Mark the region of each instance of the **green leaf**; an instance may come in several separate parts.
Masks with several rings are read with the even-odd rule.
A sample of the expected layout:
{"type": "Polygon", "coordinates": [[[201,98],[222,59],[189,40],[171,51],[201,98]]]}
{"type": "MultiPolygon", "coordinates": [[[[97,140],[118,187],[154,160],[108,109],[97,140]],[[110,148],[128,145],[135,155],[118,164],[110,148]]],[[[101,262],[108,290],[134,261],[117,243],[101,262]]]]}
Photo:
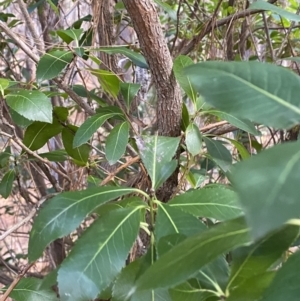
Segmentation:
{"type": "Polygon", "coordinates": [[[224,112],[216,111],[212,110],[207,112],[208,113],[215,116],[219,117],[219,118],[227,121],[238,128],[243,130],[253,135],[257,136],[261,136],[261,134],[252,123],[248,120],[243,120],[239,119],[232,115],[224,112]]]}
{"type": "Polygon", "coordinates": [[[245,280],[245,281],[231,292],[228,298],[226,298],[226,301],[246,301],[261,300],[261,297],[263,293],[269,286],[273,279],[276,274],[276,272],[272,271],[270,271],[245,280]]]}
{"type": "Polygon", "coordinates": [[[81,34],[82,36],[83,30],[84,29],[68,29],[66,30],[57,30],[56,32],[59,37],[66,43],[68,44],[75,40],[76,42],[76,46],[79,46],[79,41],[81,34]]]}
{"type": "Polygon", "coordinates": [[[224,295],[224,293],[229,277],[229,266],[226,260],[224,255],[221,255],[213,261],[204,266],[195,277],[200,282],[201,286],[216,292],[216,294],[220,296],[224,295]]]}
{"type": "Polygon", "coordinates": [[[24,90],[18,90],[7,94],[6,99],[8,106],[19,114],[26,118],[30,120],[37,121],[52,123],[52,107],[51,103],[46,96],[42,93],[38,91],[24,90]]]}
{"type": "Polygon", "coordinates": [[[176,10],[175,10],[168,4],[160,0],[154,0],[155,3],[163,8],[168,14],[171,19],[175,21],[177,20],[177,14],[176,10]]]}
{"type": "Polygon", "coordinates": [[[217,295],[212,291],[198,287],[196,287],[192,286],[190,282],[186,282],[177,286],[169,290],[170,296],[172,297],[172,301],[181,301],[185,300],[190,301],[201,301],[210,300],[209,297],[212,297],[217,295]]]}
{"type": "Polygon", "coordinates": [[[248,151],[243,144],[233,139],[228,138],[226,137],[222,137],[225,139],[231,142],[232,145],[233,143],[233,145],[238,151],[242,159],[244,160],[250,157],[250,155],[248,151]]]}
{"type": "Polygon", "coordinates": [[[9,296],[16,301],[39,301],[43,300],[48,301],[58,301],[58,297],[57,299],[56,294],[50,287],[49,289],[43,288],[40,287],[42,283],[43,279],[31,278],[22,278],[18,283],[9,296]]]}
{"type": "Polygon", "coordinates": [[[236,193],[232,190],[227,188],[220,185],[194,190],[191,190],[180,195],[168,202],[168,205],[175,208],[178,208],[184,211],[199,217],[203,217],[214,218],[218,220],[226,220],[234,218],[242,215],[242,211],[240,207],[236,193]]]}
{"type": "Polygon", "coordinates": [[[224,112],[231,114],[239,118],[247,119],[251,121],[264,124],[268,126],[279,128],[289,128],[300,123],[300,100],[298,96],[300,93],[300,78],[295,74],[289,70],[270,64],[264,64],[257,62],[218,62],[210,61],[187,67],[183,70],[185,74],[189,76],[193,86],[205,99],[205,101],[224,112]],[[291,86],[295,88],[290,89],[291,86]]]}
{"type": "Polygon", "coordinates": [[[95,50],[97,50],[110,54],[122,54],[128,58],[137,66],[142,68],[147,69],[149,68],[147,63],[145,59],[140,53],[133,51],[126,46],[116,46],[118,47],[112,46],[114,47],[102,47],[95,50]]]}
{"type": "Polygon", "coordinates": [[[132,262],[122,270],[115,283],[113,289],[113,296],[112,301],[148,301],[172,301],[169,296],[168,291],[164,289],[152,290],[145,291],[133,293],[130,298],[127,298],[128,294],[132,288],[138,276],[140,275],[152,264],[154,255],[151,249],[149,249],[148,253],[142,257],[132,262]]]}
{"type": "Polygon", "coordinates": [[[0,96],[4,97],[4,91],[9,85],[9,80],[8,80],[4,78],[0,78],[0,96]]]}
{"type": "Polygon", "coordinates": [[[2,197],[7,198],[10,194],[12,190],[13,184],[13,182],[15,178],[15,173],[13,169],[12,169],[5,173],[5,174],[2,179],[0,183],[0,195],[2,195],[2,197]]]}
{"type": "Polygon", "coordinates": [[[297,301],[299,300],[300,290],[299,281],[300,283],[300,276],[299,272],[300,266],[300,252],[297,252],[288,258],[287,262],[283,264],[282,268],[280,268],[271,284],[267,289],[263,296],[260,300],[263,301],[283,301],[281,300],[297,301]]]}
{"type": "Polygon", "coordinates": [[[39,156],[43,158],[47,158],[49,161],[58,162],[62,162],[67,160],[68,159],[67,154],[65,150],[54,150],[56,151],[52,151],[44,153],[40,153],[39,156]]]}
{"type": "Polygon", "coordinates": [[[47,53],[43,55],[38,63],[36,73],[37,80],[40,82],[51,79],[59,75],[64,68],[71,62],[74,56],[73,55],[71,51],[58,50],[54,50],[47,53]]]}
{"type": "Polygon", "coordinates": [[[282,255],[295,240],[298,237],[299,227],[291,226],[285,226],[284,228],[263,238],[249,246],[239,248],[233,251],[232,255],[231,272],[230,280],[226,288],[231,290],[240,285],[249,278],[262,274],[268,270],[271,265],[279,259],[282,255]]]}
{"type": "Polygon", "coordinates": [[[277,14],[289,20],[293,21],[300,22],[300,16],[296,14],[289,12],[276,6],[265,1],[258,0],[254,2],[249,6],[249,10],[256,9],[263,10],[267,10],[277,14]]]}
{"type": "Polygon", "coordinates": [[[112,117],[117,115],[122,116],[122,114],[118,112],[115,112],[107,111],[106,108],[102,108],[103,111],[94,115],[86,120],[79,128],[75,135],[74,141],[73,144],[74,147],[78,147],[84,143],[86,143],[98,129],[102,126],[105,121],[112,117]]]}
{"type": "Polygon", "coordinates": [[[62,193],[49,200],[46,204],[40,211],[34,222],[29,241],[29,260],[33,261],[40,257],[44,249],[49,243],[58,238],[67,235],[77,228],[83,219],[96,208],[110,201],[127,194],[135,192],[142,192],[136,189],[117,187],[111,187],[94,187],[81,191],[68,192],[62,193]]]}
{"type": "Polygon", "coordinates": [[[142,160],[152,181],[152,188],[156,189],[173,173],[177,166],[177,161],[172,159],[174,156],[178,146],[180,138],[166,137],[159,136],[146,136],[136,137],[136,141],[139,151],[142,160]]]}
{"type": "Polygon", "coordinates": [[[12,119],[15,124],[22,128],[26,128],[27,127],[34,122],[31,120],[29,120],[16,112],[10,108],[9,107],[9,111],[12,119]]]}
{"type": "Polygon", "coordinates": [[[136,238],[138,233],[140,222],[140,211],[141,207],[133,207],[118,209],[110,212],[110,213],[94,222],[78,241],[67,258],[62,264],[58,272],[58,283],[60,295],[62,301],[69,301],[92,300],[111,283],[121,270],[124,265],[130,249],[136,238]]]}
{"type": "Polygon", "coordinates": [[[187,150],[193,155],[191,156],[195,156],[201,152],[202,148],[202,137],[198,127],[193,123],[194,124],[189,124],[189,125],[186,130],[186,142],[187,150]]]}
{"type": "Polygon", "coordinates": [[[114,164],[121,158],[125,151],[129,136],[129,125],[127,121],[124,122],[114,127],[111,131],[106,140],[106,144],[105,151],[106,157],[110,165],[114,164]]]}
{"type": "Polygon", "coordinates": [[[131,104],[132,101],[138,92],[141,86],[140,84],[132,83],[120,83],[120,91],[123,97],[127,108],[127,112],[129,113],[129,111],[131,104]]]}
{"type": "Polygon", "coordinates": [[[80,162],[84,165],[86,164],[89,158],[90,147],[86,144],[84,144],[78,147],[73,147],[74,141],[74,136],[75,136],[78,129],[76,126],[68,125],[67,127],[63,128],[62,133],[62,139],[64,147],[69,156],[78,161],[78,163],[80,162]]]}
{"type": "Polygon", "coordinates": [[[47,123],[43,122],[35,122],[30,125],[25,131],[23,143],[29,148],[34,151],[39,149],[45,145],[48,141],[51,138],[57,135],[62,131],[63,127],[58,121],[55,117],[52,124],[47,123]]]}
{"type": "Polygon", "coordinates": [[[190,123],[190,119],[188,110],[186,105],[183,101],[182,108],[182,115],[181,128],[184,132],[186,130],[190,123]]]}
{"type": "Polygon", "coordinates": [[[198,270],[221,254],[228,251],[233,248],[249,242],[249,230],[246,225],[243,218],[238,218],[238,219],[227,221],[203,232],[186,239],[181,243],[177,245],[158,259],[137,281],[131,292],[152,288],[152,289],[172,287],[188,279],[195,274],[198,270]]]}
{"type": "Polygon", "coordinates": [[[157,202],[158,207],[156,220],[155,225],[155,238],[158,242],[162,237],[172,234],[178,233],[182,234],[186,236],[190,236],[194,234],[202,232],[206,230],[206,226],[195,216],[185,212],[181,211],[181,210],[162,203],[161,202],[157,202]]]}
{"type": "Polygon", "coordinates": [[[195,105],[197,98],[197,92],[193,87],[190,80],[190,77],[184,73],[183,72],[183,68],[194,64],[192,60],[192,59],[187,56],[179,55],[174,61],[173,68],[174,74],[179,84],[184,91],[187,95],[193,102],[195,105]]]}
{"type": "Polygon", "coordinates": [[[231,168],[232,162],[232,157],[230,151],[225,147],[221,141],[208,138],[209,137],[203,137],[203,139],[206,145],[207,149],[208,152],[214,162],[225,172],[226,172],[231,168]]]}
{"type": "Polygon", "coordinates": [[[2,168],[8,166],[10,161],[10,158],[12,155],[10,146],[7,146],[4,151],[3,150],[0,154],[0,168],[2,168]]]}
{"type": "Polygon", "coordinates": [[[118,96],[120,89],[120,85],[121,81],[117,75],[110,71],[99,69],[88,69],[93,75],[97,76],[98,79],[101,86],[103,90],[114,98],[116,99],[118,96]]]}
{"type": "Polygon", "coordinates": [[[238,193],[242,204],[245,210],[246,218],[252,229],[252,233],[255,238],[263,236],[270,231],[277,229],[288,220],[294,218],[298,218],[300,210],[299,195],[300,171],[300,142],[288,143],[274,146],[243,162],[236,164],[232,170],[232,174],[230,178],[235,188],[238,193]]]}

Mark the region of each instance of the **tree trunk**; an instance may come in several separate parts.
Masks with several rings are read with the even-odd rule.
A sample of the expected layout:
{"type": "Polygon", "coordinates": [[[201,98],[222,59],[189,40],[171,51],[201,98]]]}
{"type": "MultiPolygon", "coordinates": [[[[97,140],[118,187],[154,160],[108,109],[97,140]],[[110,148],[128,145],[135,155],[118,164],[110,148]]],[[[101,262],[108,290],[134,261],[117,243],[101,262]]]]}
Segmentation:
{"type": "MultiPolygon", "coordinates": [[[[151,0],[122,0],[131,18],[133,26],[139,39],[141,49],[146,60],[149,66],[157,93],[157,106],[156,110],[157,120],[158,135],[175,137],[180,135],[181,116],[182,102],[180,88],[176,80],[172,71],[173,62],[168,46],[165,40],[154,2],[151,0]]],[[[157,193],[157,196],[160,200],[167,201],[170,197],[177,184],[177,180],[178,172],[175,172],[157,193]]]]}

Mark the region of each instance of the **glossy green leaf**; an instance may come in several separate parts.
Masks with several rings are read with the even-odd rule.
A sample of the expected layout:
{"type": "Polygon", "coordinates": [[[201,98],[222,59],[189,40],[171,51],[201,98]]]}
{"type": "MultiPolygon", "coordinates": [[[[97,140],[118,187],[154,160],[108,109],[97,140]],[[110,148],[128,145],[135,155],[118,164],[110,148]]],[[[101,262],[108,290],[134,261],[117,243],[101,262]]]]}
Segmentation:
{"type": "Polygon", "coordinates": [[[111,131],[106,140],[106,144],[105,151],[106,157],[110,165],[114,164],[121,158],[125,151],[129,136],[129,125],[127,121],[124,122],[114,127],[111,131]]]}
{"type": "Polygon", "coordinates": [[[54,117],[55,117],[59,120],[63,122],[67,121],[68,115],[69,117],[69,112],[68,108],[64,107],[55,106],[53,109],[53,113],[54,117]]]}
{"type": "Polygon", "coordinates": [[[185,135],[186,135],[186,142],[187,150],[193,155],[191,156],[195,156],[201,152],[202,148],[202,137],[198,127],[193,123],[194,124],[191,124],[187,127],[185,135]]]}
{"type": "Polygon", "coordinates": [[[220,119],[228,121],[231,124],[237,127],[238,128],[243,130],[251,134],[256,136],[260,136],[261,134],[256,128],[249,120],[245,120],[239,119],[236,117],[230,114],[223,112],[212,110],[207,112],[210,114],[219,117],[220,119]]]}
{"type": "Polygon", "coordinates": [[[202,232],[206,230],[206,226],[196,217],[179,209],[160,202],[157,202],[158,207],[155,225],[155,238],[158,242],[162,237],[172,234],[180,233],[186,236],[190,236],[194,234],[202,232]]]}
{"type": "Polygon", "coordinates": [[[129,113],[130,106],[132,101],[138,92],[141,86],[140,84],[132,83],[121,83],[120,86],[120,91],[123,97],[127,108],[127,112],[129,113]]]}
{"type": "Polygon", "coordinates": [[[212,160],[225,172],[227,172],[230,168],[232,164],[232,157],[230,151],[224,146],[223,142],[219,141],[220,140],[211,139],[207,137],[203,137],[203,139],[207,148],[207,150],[212,160]]]}
{"type": "Polygon", "coordinates": [[[97,95],[96,94],[94,90],[88,90],[82,85],[73,85],[73,87],[72,88],[75,93],[82,97],[86,97],[86,98],[95,100],[101,107],[106,107],[108,106],[106,102],[101,98],[97,95]]]}
{"type": "Polygon", "coordinates": [[[51,79],[59,75],[66,66],[72,61],[73,57],[73,55],[71,51],[59,50],[55,50],[47,53],[42,56],[37,66],[36,74],[37,80],[41,82],[42,81],[51,79]]]}
{"type": "Polygon", "coordinates": [[[66,126],[68,127],[63,128],[62,133],[62,139],[64,147],[69,156],[78,161],[78,163],[81,162],[81,164],[85,165],[89,158],[90,147],[86,144],[81,145],[78,147],[73,147],[74,142],[75,138],[74,138],[78,130],[78,128],[74,126],[70,125],[66,126]]]}
{"type": "Polygon", "coordinates": [[[152,181],[152,188],[157,189],[175,170],[177,166],[177,161],[172,159],[174,156],[181,138],[165,137],[159,136],[155,136],[146,136],[136,137],[136,143],[138,147],[141,158],[143,162],[152,181]]]}
{"type": "Polygon", "coordinates": [[[237,150],[242,159],[244,160],[250,157],[250,155],[248,151],[245,146],[241,143],[233,139],[231,139],[227,137],[222,137],[225,139],[229,141],[230,141],[230,142],[237,150]]]}
{"type": "Polygon", "coordinates": [[[288,220],[294,218],[298,218],[300,210],[299,195],[300,171],[300,142],[288,143],[274,146],[243,162],[236,164],[232,171],[231,181],[239,195],[241,203],[245,210],[246,218],[252,229],[252,233],[255,238],[263,236],[270,231],[277,229],[288,220]]]}
{"type": "Polygon", "coordinates": [[[49,243],[58,238],[67,235],[78,227],[78,226],[86,216],[88,214],[101,205],[124,195],[135,192],[139,193],[139,190],[130,188],[115,187],[111,187],[94,187],[81,191],[68,192],[62,193],[49,200],[46,204],[40,211],[34,222],[32,230],[30,234],[29,247],[29,260],[33,261],[40,257],[44,249],[49,243]]]}
{"type": "Polygon", "coordinates": [[[227,188],[220,185],[210,187],[188,191],[176,197],[167,203],[172,207],[177,208],[199,217],[203,217],[214,218],[218,220],[226,220],[234,218],[242,215],[242,211],[240,207],[236,193],[232,190],[227,188]]]}
{"type": "Polygon", "coordinates": [[[114,98],[117,98],[120,90],[120,85],[121,81],[117,75],[110,71],[99,69],[88,69],[93,75],[97,76],[98,79],[101,86],[103,90],[114,98]]]}
{"type": "Polygon", "coordinates": [[[300,276],[299,272],[300,266],[300,252],[298,252],[290,256],[287,261],[278,271],[273,280],[271,284],[267,289],[260,300],[263,301],[283,301],[281,300],[297,301],[299,300],[300,290],[299,281],[300,283],[300,276]]]}
{"type": "Polygon", "coordinates": [[[269,64],[264,64],[257,62],[220,62],[210,61],[186,67],[183,71],[189,76],[193,86],[205,99],[205,101],[222,111],[233,115],[240,118],[278,128],[289,128],[300,123],[300,100],[298,96],[300,93],[300,78],[291,71],[284,68],[269,64]]]}
{"type": "Polygon", "coordinates": [[[50,288],[41,288],[41,285],[43,281],[42,279],[32,278],[22,278],[18,283],[9,296],[16,301],[42,301],[40,300],[47,301],[56,301],[60,300],[57,297],[55,291],[50,288]]]}
{"type": "Polygon", "coordinates": [[[110,54],[122,54],[131,60],[136,66],[147,69],[149,68],[147,63],[145,59],[141,54],[130,49],[128,49],[127,45],[126,47],[122,46],[116,46],[118,47],[112,46],[114,47],[102,47],[96,50],[110,54]]]}
{"type": "Polygon", "coordinates": [[[247,279],[240,285],[230,292],[230,294],[228,298],[226,298],[226,301],[246,301],[261,300],[261,297],[264,291],[267,289],[277,273],[274,271],[269,271],[269,272],[264,273],[251,278],[247,279]]]}
{"type": "Polygon", "coordinates": [[[26,118],[19,114],[15,111],[10,108],[9,107],[9,111],[12,119],[15,124],[22,128],[26,128],[27,127],[31,124],[33,123],[33,121],[26,118]]]}
{"type": "Polygon", "coordinates": [[[280,8],[279,7],[269,3],[266,1],[265,1],[258,0],[254,2],[249,6],[249,10],[252,9],[267,10],[277,14],[289,20],[293,21],[300,22],[300,16],[296,14],[290,12],[280,8]]]}
{"type": "Polygon", "coordinates": [[[42,93],[38,91],[26,90],[18,90],[10,93],[6,96],[6,100],[9,107],[24,117],[30,120],[37,121],[52,123],[52,107],[51,103],[46,96],[42,93]]]}
{"type": "Polygon", "coordinates": [[[4,97],[4,91],[9,85],[9,80],[8,80],[4,78],[0,78],[0,96],[4,97]]]}
{"type": "Polygon", "coordinates": [[[130,208],[124,208],[115,210],[94,222],[81,237],[76,244],[67,258],[62,264],[58,272],[58,283],[60,295],[62,301],[69,301],[92,300],[114,280],[124,265],[130,249],[136,238],[138,233],[140,222],[140,207],[132,207],[130,208]]]}
{"type": "Polygon", "coordinates": [[[5,173],[5,174],[2,179],[0,183],[0,195],[5,198],[7,198],[10,194],[12,190],[13,184],[13,182],[15,178],[15,171],[12,169],[5,173]]]}
{"type": "Polygon", "coordinates": [[[107,111],[105,109],[100,113],[98,113],[91,117],[86,120],[79,128],[75,135],[75,136],[73,144],[74,147],[78,147],[84,143],[86,143],[98,129],[102,126],[104,122],[110,118],[114,117],[112,116],[120,115],[120,113],[116,113],[107,111]]]}
{"type": "Polygon", "coordinates": [[[173,301],[171,300],[167,290],[163,289],[154,290],[156,291],[151,290],[133,293],[129,298],[128,294],[132,289],[137,278],[152,264],[154,255],[150,249],[147,254],[131,263],[122,270],[115,283],[113,289],[113,296],[112,301],[173,301]]]}
{"type": "Polygon", "coordinates": [[[299,228],[295,226],[285,226],[284,228],[263,238],[249,246],[239,248],[233,251],[232,256],[231,271],[230,280],[228,284],[227,289],[231,290],[240,285],[249,278],[262,274],[267,271],[272,264],[277,261],[295,240],[298,236],[299,228]]]}
{"type": "Polygon", "coordinates": [[[52,124],[47,123],[43,122],[35,122],[28,126],[25,132],[24,137],[23,143],[30,149],[33,150],[37,150],[44,146],[48,141],[51,138],[57,135],[62,131],[63,127],[60,123],[55,117],[52,124]]]}
{"type": "Polygon", "coordinates": [[[72,42],[72,41],[76,41],[76,46],[79,46],[79,41],[81,34],[82,36],[83,30],[84,29],[76,29],[70,28],[72,29],[62,30],[57,30],[56,32],[57,34],[62,40],[68,44],[72,42]]]}
{"type": "Polygon", "coordinates": [[[194,64],[192,60],[192,59],[187,56],[179,55],[174,61],[173,68],[174,74],[177,80],[181,87],[187,95],[193,102],[194,103],[196,103],[197,96],[197,92],[194,88],[191,83],[190,78],[187,74],[183,73],[183,68],[194,64]]]}
{"type": "Polygon", "coordinates": [[[173,287],[182,282],[188,279],[195,274],[198,270],[221,254],[226,252],[233,248],[237,247],[249,242],[249,230],[246,225],[243,218],[238,218],[238,219],[227,221],[201,233],[188,238],[173,248],[158,259],[137,281],[135,285],[132,289],[132,292],[152,288],[152,289],[161,288],[173,287]]]}

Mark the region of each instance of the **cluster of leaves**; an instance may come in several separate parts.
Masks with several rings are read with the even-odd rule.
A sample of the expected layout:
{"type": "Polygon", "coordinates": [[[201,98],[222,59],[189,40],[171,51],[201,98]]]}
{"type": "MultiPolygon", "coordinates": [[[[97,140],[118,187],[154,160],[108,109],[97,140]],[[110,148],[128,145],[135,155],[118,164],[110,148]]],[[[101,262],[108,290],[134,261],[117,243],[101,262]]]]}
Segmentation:
{"type": "MultiPolygon", "coordinates": [[[[300,78],[291,71],[274,65],[255,62],[204,62],[196,64],[187,55],[175,58],[173,70],[179,84],[192,103],[192,114],[184,104],[182,111],[182,137],[165,137],[147,134],[137,137],[132,135],[126,113],[117,106],[109,106],[92,91],[88,91],[82,86],[74,86],[73,90],[97,102],[99,106],[97,112],[78,127],[70,123],[68,118],[71,107],[53,107],[49,100],[51,93],[37,88],[31,90],[23,89],[7,79],[0,78],[0,94],[4,97],[16,124],[25,128],[24,145],[32,151],[38,150],[53,137],[61,134],[63,149],[42,154],[41,157],[57,162],[71,158],[78,166],[90,166],[91,162],[89,141],[95,132],[108,120],[117,122],[105,140],[105,157],[112,165],[122,159],[128,145],[138,153],[151,181],[150,192],[121,186],[116,182],[104,187],[94,186],[84,190],[60,193],[45,203],[35,219],[30,235],[28,256],[30,263],[38,260],[49,243],[73,232],[88,215],[97,216],[92,224],[79,238],[63,263],[43,279],[23,278],[9,295],[16,300],[42,300],[85,301],[100,298],[116,301],[133,300],[223,300],[235,301],[242,300],[281,301],[284,297],[290,300],[297,300],[300,293],[299,280],[300,252],[289,256],[288,250],[299,238],[299,216],[300,142],[292,142],[274,146],[251,157],[244,145],[235,139],[218,140],[212,135],[201,133],[194,118],[202,114],[210,114],[228,122],[237,128],[256,136],[260,134],[255,125],[259,124],[280,129],[289,129],[300,124],[300,78]],[[179,146],[182,151],[179,164],[183,175],[192,188],[164,203],[156,198],[155,192],[174,173],[178,163],[174,158],[179,146]],[[141,229],[150,236],[150,245],[144,255],[125,266],[126,259],[141,229]],[[210,171],[217,169],[230,180],[230,185],[213,184],[204,185],[207,174],[196,166],[210,165],[210,171]],[[227,145],[234,145],[243,161],[235,163],[227,145]],[[59,299],[51,287],[58,285],[59,299]],[[206,104],[203,110],[203,98],[206,104]]],[[[37,67],[37,85],[58,76],[75,57],[91,56],[80,41],[85,41],[84,33],[79,27],[56,32],[65,43],[76,42],[75,51],[54,49],[41,57],[37,67]]],[[[115,74],[106,70],[88,70],[98,78],[103,90],[114,99],[121,93],[124,99],[127,111],[139,88],[137,84],[122,82],[115,74]]],[[[15,177],[14,169],[10,169],[9,159],[12,155],[9,148],[1,154],[1,167],[8,168],[0,184],[0,194],[6,198],[10,195],[15,177]]],[[[106,47],[98,49],[107,53],[119,53],[125,55],[137,66],[144,68],[149,67],[142,55],[124,47],[106,47]]]]}

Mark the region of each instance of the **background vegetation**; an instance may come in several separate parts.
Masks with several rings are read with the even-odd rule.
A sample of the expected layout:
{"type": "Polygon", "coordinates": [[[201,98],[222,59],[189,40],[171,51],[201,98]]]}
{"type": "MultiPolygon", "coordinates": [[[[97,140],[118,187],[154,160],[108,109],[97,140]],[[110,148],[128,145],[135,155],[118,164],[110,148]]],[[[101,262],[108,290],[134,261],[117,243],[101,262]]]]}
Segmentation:
{"type": "Polygon", "coordinates": [[[0,98],[1,102],[0,205],[0,265],[1,301],[11,298],[18,301],[47,300],[77,301],[100,300],[163,300],[167,301],[188,300],[269,301],[298,300],[300,293],[299,213],[300,145],[298,140],[300,127],[299,30],[300,12],[297,1],[244,1],[150,0],[40,1],[5,0],[0,2],[0,98]]]}

